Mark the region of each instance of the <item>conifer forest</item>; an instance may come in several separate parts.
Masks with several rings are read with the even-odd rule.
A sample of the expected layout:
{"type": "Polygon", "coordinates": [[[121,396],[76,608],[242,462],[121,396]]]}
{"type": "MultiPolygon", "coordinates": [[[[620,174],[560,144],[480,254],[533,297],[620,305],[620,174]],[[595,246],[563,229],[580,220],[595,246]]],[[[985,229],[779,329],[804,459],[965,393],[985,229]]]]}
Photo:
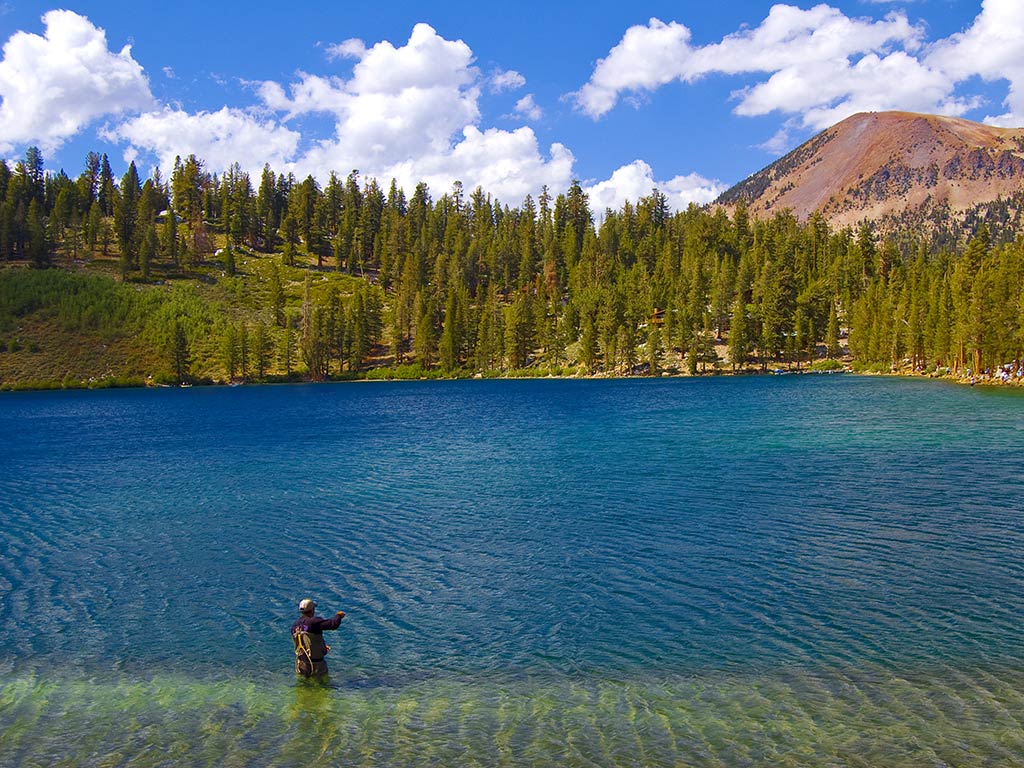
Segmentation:
{"type": "Polygon", "coordinates": [[[0,386],[79,386],[100,383],[317,380],[363,377],[606,375],[653,375],[834,367],[971,376],[1019,365],[1024,353],[1024,239],[991,215],[975,214],[964,237],[953,239],[907,226],[880,231],[870,222],[836,231],[818,214],[802,223],[786,210],[760,221],[748,216],[745,205],[672,210],[659,190],[615,210],[593,211],[579,182],[554,197],[546,190],[510,205],[479,188],[434,190],[421,183],[410,191],[351,173],[299,179],[266,166],[256,179],[236,165],[217,175],[194,155],[178,161],[169,177],[141,178],[134,163],[116,179],[106,156],[90,153],[79,176],[46,171],[38,148],[13,165],[0,164],[0,386]]]}

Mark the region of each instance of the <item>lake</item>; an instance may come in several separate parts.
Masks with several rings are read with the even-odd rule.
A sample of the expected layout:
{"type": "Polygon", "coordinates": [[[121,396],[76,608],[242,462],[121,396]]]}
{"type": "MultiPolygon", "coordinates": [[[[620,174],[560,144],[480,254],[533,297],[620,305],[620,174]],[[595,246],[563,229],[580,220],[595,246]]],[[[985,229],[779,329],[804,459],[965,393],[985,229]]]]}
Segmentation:
{"type": "Polygon", "coordinates": [[[3,394],[0,404],[0,765],[427,765],[958,766],[1024,764],[1024,392],[962,387],[922,380],[835,375],[619,381],[459,381],[3,394]],[[321,614],[348,613],[330,642],[328,685],[295,681],[289,628],[302,597],[317,599],[321,614]]]}

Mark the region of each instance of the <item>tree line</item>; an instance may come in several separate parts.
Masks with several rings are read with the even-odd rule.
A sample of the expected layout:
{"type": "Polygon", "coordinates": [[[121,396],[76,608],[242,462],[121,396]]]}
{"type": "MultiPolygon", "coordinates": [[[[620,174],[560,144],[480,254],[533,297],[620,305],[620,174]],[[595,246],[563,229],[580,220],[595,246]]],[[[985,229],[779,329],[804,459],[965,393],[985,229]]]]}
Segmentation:
{"type": "Polygon", "coordinates": [[[690,372],[803,364],[849,352],[858,366],[891,369],[978,371],[1022,358],[1024,339],[1024,242],[994,243],[982,217],[966,242],[935,246],[924,233],[897,229],[882,238],[871,223],[836,230],[817,213],[802,223],[786,210],[760,221],[750,218],[741,199],[732,211],[694,206],[673,213],[660,190],[596,215],[579,181],[553,197],[546,188],[511,207],[479,188],[467,192],[459,181],[438,196],[420,182],[409,196],[392,180],[386,192],[376,179],[330,173],[325,183],[264,168],[256,184],[237,164],[216,175],[195,155],[176,162],[168,180],[157,171],[142,181],[134,163],[115,181],[106,156],[90,153],[78,178],[44,171],[40,152],[32,147],[13,168],[0,161],[0,258],[46,267],[56,258],[111,258],[124,282],[145,283],[155,276],[188,277],[214,265],[219,280],[246,297],[246,312],[228,310],[216,327],[198,328],[183,314],[167,319],[164,337],[176,376],[187,375],[198,336],[216,334],[224,377],[262,378],[274,371],[320,378],[407,365],[448,375],[520,371],[628,374],[683,368],[690,372]],[[261,269],[238,270],[240,257],[261,269]],[[326,284],[323,276],[345,276],[326,284]]]}

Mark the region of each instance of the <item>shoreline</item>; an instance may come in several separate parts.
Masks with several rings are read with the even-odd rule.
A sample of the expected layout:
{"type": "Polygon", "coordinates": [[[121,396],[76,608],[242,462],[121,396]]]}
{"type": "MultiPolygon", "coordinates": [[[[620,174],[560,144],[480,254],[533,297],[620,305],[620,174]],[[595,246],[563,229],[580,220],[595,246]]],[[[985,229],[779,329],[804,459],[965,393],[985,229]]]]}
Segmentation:
{"type": "Polygon", "coordinates": [[[979,376],[928,373],[919,371],[887,371],[857,370],[845,361],[840,368],[814,370],[809,367],[799,369],[777,367],[765,370],[755,369],[728,370],[724,369],[694,374],[667,371],[653,375],[628,375],[607,373],[558,375],[548,372],[535,375],[491,375],[476,373],[458,376],[431,375],[425,376],[396,375],[392,376],[374,372],[387,372],[386,368],[372,369],[362,375],[336,376],[316,381],[299,377],[279,377],[258,381],[223,381],[208,379],[182,384],[172,384],[135,377],[113,377],[80,381],[41,382],[33,381],[0,383],[0,393],[58,391],[118,389],[184,389],[194,387],[205,388],[267,386],[318,383],[351,383],[423,381],[540,380],[622,380],[689,379],[754,376],[827,375],[837,374],[870,377],[922,378],[970,387],[1003,388],[1024,388],[1024,377],[1013,375],[1003,378],[986,373],[979,376]]]}

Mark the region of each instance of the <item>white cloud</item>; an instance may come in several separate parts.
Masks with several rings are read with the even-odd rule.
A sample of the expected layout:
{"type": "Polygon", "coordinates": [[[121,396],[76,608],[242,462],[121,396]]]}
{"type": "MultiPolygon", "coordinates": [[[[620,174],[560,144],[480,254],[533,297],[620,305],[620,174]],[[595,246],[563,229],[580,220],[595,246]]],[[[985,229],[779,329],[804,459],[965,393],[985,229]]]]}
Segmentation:
{"type": "Polygon", "coordinates": [[[289,87],[290,95],[278,82],[268,81],[260,83],[256,86],[259,97],[267,107],[273,110],[286,113],[285,119],[289,120],[300,115],[319,112],[330,113],[340,113],[345,111],[352,102],[352,96],[345,90],[344,82],[337,78],[317,76],[299,73],[301,79],[289,87]]]}
{"type": "Polygon", "coordinates": [[[156,154],[161,168],[168,172],[173,166],[175,157],[193,154],[204,160],[211,170],[220,171],[235,162],[251,174],[255,174],[268,162],[274,167],[281,167],[295,154],[300,138],[299,134],[271,121],[261,121],[243,111],[225,107],[218,111],[193,113],[171,108],[141,114],[112,129],[107,129],[102,133],[110,140],[128,142],[125,160],[135,159],[140,149],[156,154]]]}
{"type": "Polygon", "coordinates": [[[528,94],[516,102],[514,109],[514,114],[529,120],[535,121],[540,120],[543,116],[543,110],[536,104],[533,94],[528,94]]]}
{"type": "Polygon", "coordinates": [[[490,90],[495,93],[499,93],[505,91],[519,89],[525,85],[526,79],[519,72],[512,70],[507,71],[498,71],[493,74],[490,79],[490,90]]]}
{"type": "Polygon", "coordinates": [[[666,24],[652,17],[646,27],[638,25],[628,28],[620,42],[610,52],[608,57],[599,60],[589,82],[573,95],[579,108],[592,117],[599,117],[612,109],[622,91],[652,90],[683,77],[688,59],[693,50],[689,44],[691,34],[688,28],[675,22],[666,24]]]}
{"type": "Polygon", "coordinates": [[[448,153],[422,157],[391,169],[397,173],[385,174],[384,178],[397,177],[409,189],[417,180],[424,180],[434,189],[447,189],[453,180],[460,180],[470,189],[480,186],[500,199],[515,204],[529,193],[537,193],[545,184],[553,191],[566,190],[571,179],[574,155],[560,143],[552,144],[548,158],[542,157],[534,131],[526,126],[509,132],[492,128],[483,131],[468,125],[463,131],[462,138],[448,153]]]}
{"type": "MultiPolygon", "coordinates": [[[[793,112],[838,103],[834,113],[854,107],[887,108],[886,98],[869,98],[890,91],[888,78],[896,69],[911,70],[916,82],[927,80],[924,66],[901,51],[880,59],[876,52],[886,53],[886,46],[895,44],[912,51],[918,49],[924,30],[910,24],[903,13],[891,13],[879,21],[847,18],[841,11],[822,4],[808,10],[776,4],[758,27],[729,34],[721,42],[701,47],[691,46],[691,30],[678,23],[651,19],[647,26],[631,26],[606,58],[599,61],[588,83],[573,95],[579,109],[596,119],[612,109],[622,94],[649,91],[675,81],[690,82],[709,74],[772,73],[769,80],[735,94],[739,99],[738,114],[757,115],[777,110],[793,112]],[[855,65],[851,59],[863,56],[855,65]]],[[[931,104],[927,97],[936,93],[946,98],[953,84],[929,72],[928,92],[917,99],[920,104],[931,104]]]]}
{"type": "Polygon", "coordinates": [[[781,155],[788,151],[792,146],[792,135],[797,127],[793,119],[786,121],[773,136],[766,141],[755,146],[770,154],[777,155],[781,155]]]}
{"type": "Polygon", "coordinates": [[[334,45],[328,46],[327,50],[328,58],[332,59],[345,58],[362,58],[365,54],[366,50],[365,45],[362,40],[353,38],[334,45]]]}
{"type": "MultiPolygon", "coordinates": [[[[321,178],[330,170],[358,168],[364,176],[374,176],[386,183],[393,177],[409,188],[421,180],[440,189],[448,189],[454,180],[461,180],[468,189],[478,185],[505,199],[519,199],[547,184],[555,191],[565,189],[572,177],[573,154],[560,144],[552,145],[545,157],[534,133],[529,127],[511,131],[479,127],[481,88],[500,82],[504,88],[526,83],[519,73],[502,72],[485,79],[474,65],[473,51],[462,41],[447,41],[426,24],[416,24],[407,44],[397,47],[384,40],[369,47],[354,40],[344,44],[347,55],[357,59],[349,79],[303,73],[287,88],[276,82],[263,82],[257,90],[265,106],[284,115],[286,121],[307,113],[328,113],[335,121],[334,137],[319,142],[289,165],[300,175],[311,173],[321,178]]],[[[539,110],[529,97],[519,103],[532,115],[539,110]]]]}
{"type": "Polygon", "coordinates": [[[692,46],[690,29],[681,24],[653,19],[645,26],[630,27],[606,58],[599,60],[588,82],[571,96],[580,110],[596,119],[610,111],[622,97],[647,93],[673,82],[690,82],[711,74],[768,76],[733,93],[736,114],[751,116],[780,112],[798,117],[765,145],[777,146],[794,126],[820,130],[856,112],[896,109],[961,115],[980,105],[981,97],[957,94],[957,88],[976,74],[990,80],[1008,79],[1007,114],[987,118],[989,122],[1024,124],[1024,6],[1020,0],[984,0],[981,12],[969,30],[926,46],[924,26],[912,24],[903,11],[891,12],[881,19],[853,18],[823,3],[805,10],[791,5],[776,4],[757,27],[739,30],[708,46],[692,46]]]}
{"type": "Polygon", "coordinates": [[[588,185],[585,189],[589,197],[592,209],[602,213],[606,208],[617,209],[627,200],[634,202],[657,188],[668,198],[669,205],[676,210],[683,210],[692,203],[700,205],[711,202],[727,188],[718,181],[709,180],[695,173],[683,176],[677,176],[667,181],[655,181],[652,168],[645,162],[639,159],[616,170],[609,179],[588,185]]]}
{"type": "Polygon", "coordinates": [[[54,10],[41,17],[47,31],[41,36],[21,31],[12,35],[3,48],[3,58],[0,62],[0,152],[8,152],[20,144],[37,143],[45,150],[53,150],[98,118],[148,108],[154,104],[148,81],[140,65],[132,58],[130,45],[113,54],[108,48],[105,32],[83,17],[70,11],[54,10]]]}
{"type": "Polygon", "coordinates": [[[428,24],[420,23],[415,25],[407,45],[396,49],[389,41],[381,41],[363,53],[354,69],[350,89],[356,93],[395,92],[411,88],[464,87],[478,78],[479,72],[472,66],[473,56],[471,49],[462,41],[449,41],[440,36],[428,24]]]}
{"type": "Polygon", "coordinates": [[[805,127],[821,130],[857,112],[892,110],[920,111],[956,115],[962,114],[973,106],[972,102],[952,97],[954,82],[942,72],[929,68],[907,53],[899,51],[882,58],[873,53],[864,56],[854,65],[842,61],[787,68],[774,74],[766,81],[739,93],[739,104],[735,111],[741,115],[764,115],[774,111],[801,114],[800,122],[805,127]]]}
{"type": "Polygon", "coordinates": [[[444,152],[450,145],[452,135],[479,120],[477,70],[471,66],[472,53],[464,43],[446,41],[427,25],[417,24],[407,45],[397,48],[385,40],[363,51],[350,80],[300,73],[300,79],[289,86],[288,92],[277,82],[264,82],[258,92],[267,107],[286,114],[286,119],[309,113],[328,113],[336,118],[336,139],[320,144],[315,153],[322,161],[336,160],[341,168],[360,168],[365,172],[428,153],[444,152]]]}
{"type": "Polygon", "coordinates": [[[1010,83],[1004,104],[1009,109],[1005,114],[987,117],[985,122],[1009,126],[1024,126],[1024,5],[1018,0],[984,0],[981,11],[970,28],[937,43],[926,58],[929,64],[961,81],[977,75],[987,80],[1006,80],[1010,83]]]}
{"type": "Polygon", "coordinates": [[[911,25],[904,14],[899,12],[890,13],[881,20],[851,19],[837,9],[821,4],[807,10],[780,4],[772,7],[767,16],[758,27],[730,34],[719,43],[695,49],[685,76],[692,79],[714,72],[731,74],[757,72],[777,72],[792,67],[808,66],[813,63],[844,61],[857,54],[884,51],[887,45],[897,44],[908,50],[917,50],[924,35],[923,29],[911,25]]]}

